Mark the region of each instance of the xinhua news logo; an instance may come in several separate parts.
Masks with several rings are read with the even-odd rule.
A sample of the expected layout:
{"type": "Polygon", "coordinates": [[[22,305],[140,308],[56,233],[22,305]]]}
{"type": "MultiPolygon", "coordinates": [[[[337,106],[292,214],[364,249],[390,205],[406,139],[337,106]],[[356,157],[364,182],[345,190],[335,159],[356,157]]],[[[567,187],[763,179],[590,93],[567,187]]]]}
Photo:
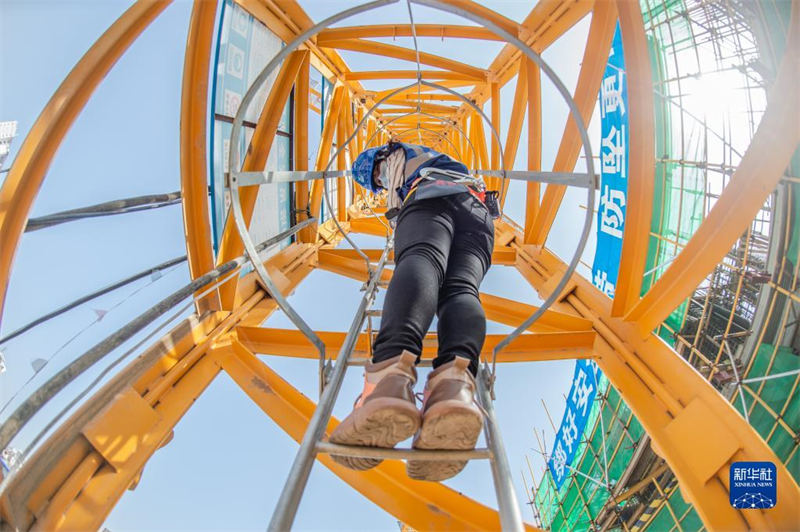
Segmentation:
{"type": "Polygon", "coordinates": [[[774,507],[777,501],[777,472],[775,464],[771,462],[735,462],[730,469],[730,503],[734,508],[745,509],[768,509],[774,507]]]}

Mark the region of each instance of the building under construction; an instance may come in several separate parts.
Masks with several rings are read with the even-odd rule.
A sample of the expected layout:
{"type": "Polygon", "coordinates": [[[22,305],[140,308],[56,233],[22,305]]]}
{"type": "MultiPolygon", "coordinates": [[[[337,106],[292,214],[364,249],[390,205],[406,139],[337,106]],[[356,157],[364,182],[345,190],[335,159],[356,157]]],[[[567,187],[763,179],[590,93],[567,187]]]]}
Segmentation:
{"type": "MultiPolygon", "coordinates": [[[[171,2],[138,0],[101,35],[65,78],[30,130],[17,132],[19,147],[0,188],[0,312],[15,312],[6,301],[17,248],[27,232],[77,220],[181,204],[189,282],[83,351],[48,368],[43,360],[1,411],[0,530],[98,530],[126,491],[136,487],[149,460],[181,432],[180,420],[221,372],[227,374],[299,447],[287,475],[270,481],[283,486],[268,528],[291,529],[313,466],[317,461],[407,529],[686,530],[795,530],[800,528],[800,223],[800,2],[764,0],[538,0],[520,21],[468,0],[376,0],[314,21],[298,0],[195,0],[188,29],[180,98],[180,193],[134,198],[33,218],[31,207],[68,130],[116,62],[171,2]],[[516,269],[521,285],[538,293],[538,303],[481,293],[486,318],[512,332],[487,335],[478,383],[486,418],[484,446],[458,456],[489,461],[497,504],[490,507],[441,483],[425,483],[407,478],[401,459],[439,460],[451,451],[386,450],[333,444],[325,438],[339,422],[331,415],[348,368],[357,373],[370,355],[381,312],[377,302],[392,276],[392,227],[386,218],[386,197],[354,184],[350,167],[358,153],[394,139],[427,145],[462,162],[497,193],[504,212],[496,221],[492,265],[516,269]],[[493,406],[496,367],[574,359],[575,377],[560,426],[531,427],[529,468],[511,470],[493,406]],[[315,270],[358,281],[360,303],[348,330],[314,326],[288,299],[315,270]],[[734,470],[739,462],[773,463],[777,501],[763,498],[744,508],[733,495],[734,470]],[[543,57],[580,22],[589,26],[576,83],[569,89],[543,57]],[[486,68],[424,51],[427,39],[456,43],[476,40],[499,45],[500,51],[486,68]],[[552,166],[543,167],[543,107],[550,86],[569,108],[552,166]],[[274,356],[314,360],[319,398],[310,399],[271,367],[274,356]],[[579,213],[575,252],[566,258],[553,251],[555,220],[562,207],[579,213]],[[361,473],[341,467],[329,454],[387,458],[379,467],[361,473]],[[378,69],[352,69],[339,52],[370,54],[378,69]],[[501,124],[502,91],[513,99],[508,120],[501,124]],[[434,10],[454,23],[429,23],[420,15],[434,10]],[[286,329],[264,325],[273,313],[289,320],[286,329]],[[364,247],[363,234],[384,247],[364,247]],[[596,242],[593,258],[585,254],[589,242],[596,242]],[[529,499],[517,500],[518,485],[529,499]]],[[[117,283],[0,336],[0,349],[36,332],[36,326],[110,291],[173,266],[172,261],[117,283]]],[[[10,347],[0,361],[0,373],[18,371],[10,347]]],[[[437,336],[429,332],[422,355],[427,360],[436,352],[437,336]]]]}

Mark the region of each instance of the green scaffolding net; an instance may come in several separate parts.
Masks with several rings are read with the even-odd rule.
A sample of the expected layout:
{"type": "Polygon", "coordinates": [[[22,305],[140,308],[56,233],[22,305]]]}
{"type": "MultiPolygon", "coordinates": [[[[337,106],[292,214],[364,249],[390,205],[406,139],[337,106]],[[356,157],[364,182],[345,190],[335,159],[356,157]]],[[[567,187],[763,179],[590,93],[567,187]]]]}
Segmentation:
{"type": "MultiPolygon", "coordinates": [[[[654,204],[642,294],[649,290],[698,229],[731,178],[754,133],[766,104],[766,89],[775,72],[784,47],[785,31],[780,22],[788,19],[790,3],[738,3],[735,11],[725,0],[640,0],[652,67],[656,145],[654,204]],[[721,81],[731,84],[733,79],[738,100],[720,98],[727,114],[716,116],[701,107],[714,104],[715,94],[704,94],[701,82],[721,81]],[[754,82],[753,64],[759,67],[762,83],[754,82]]],[[[654,332],[691,362],[737,408],[789,469],[796,481],[800,481],[800,356],[800,306],[798,266],[800,262],[800,179],[800,155],[796,154],[787,177],[719,267],[697,289],[694,295],[676,308],[654,332]]],[[[569,476],[558,491],[547,469],[532,495],[542,526],[551,530],[704,530],[703,524],[694,508],[683,498],[678,483],[667,468],[662,474],[650,467],[651,477],[637,485],[635,468],[649,442],[640,423],[607,380],[603,378],[569,476]]]]}

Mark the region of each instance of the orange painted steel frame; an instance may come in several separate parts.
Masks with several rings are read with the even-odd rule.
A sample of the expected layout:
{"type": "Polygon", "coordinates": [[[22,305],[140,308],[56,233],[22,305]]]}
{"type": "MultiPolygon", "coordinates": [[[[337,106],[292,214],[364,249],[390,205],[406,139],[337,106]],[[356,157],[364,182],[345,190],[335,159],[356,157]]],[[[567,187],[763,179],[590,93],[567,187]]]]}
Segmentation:
{"type": "MultiPolygon", "coordinates": [[[[208,207],[208,184],[206,142],[206,120],[208,96],[208,80],[215,19],[217,7],[215,2],[196,2],[193,8],[187,40],[182,93],[181,124],[180,131],[182,204],[189,270],[193,279],[201,276],[215,267],[211,238],[210,221],[208,207]]],[[[201,313],[206,310],[220,310],[219,295],[214,291],[197,303],[197,311],[201,313]]]]}
{"type": "MultiPolygon", "coordinates": [[[[800,506],[800,489],[769,447],[717,391],[650,330],[687,296],[723,256],[775,186],[799,141],[800,9],[793,3],[787,49],[761,125],[726,190],[690,242],[652,289],[639,300],[643,239],[649,225],[653,165],[652,96],[639,3],[541,0],[521,25],[466,0],[447,1],[490,18],[541,51],[592,8],[592,23],[574,98],[587,122],[595,101],[618,13],[628,65],[632,142],[630,195],[642,204],[631,210],[624,234],[619,299],[613,302],[577,275],[559,303],[501,356],[501,363],[593,356],[650,435],[654,446],[679,479],[681,489],[710,530],[794,528],[800,506]],[[739,511],[728,505],[727,482],[730,463],[741,460],[770,460],[778,464],[779,503],[774,509],[739,511]]],[[[3,518],[23,528],[97,528],[126,488],[134,486],[149,456],[170,440],[174,426],[220,369],[224,369],[263,410],[298,441],[315,406],[253,355],[259,352],[307,357],[314,350],[292,331],[262,329],[260,325],[276,308],[250,274],[222,291],[220,312],[213,296],[201,302],[203,313],[186,321],[118,374],[49,438],[0,500],[3,518]],[[97,434],[116,434],[122,443],[110,449],[97,434]]],[[[110,66],[168,2],[139,1],[126,12],[81,59],[48,104],[25,141],[0,192],[0,268],[2,305],[14,253],[29,211],[53,154],[72,122],[110,66]]],[[[364,47],[359,39],[388,32],[386,26],[332,29],[285,61],[261,118],[248,158],[259,168],[276,131],[269,112],[283,107],[294,80],[298,85],[296,125],[307,124],[308,67],[311,63],[338,80],[328,112],[316,166],[326,165],[337,124],[344,134],[353,126],[348,98],[363,95],[357,79],[375,79],[375,74],[350,73],[336,53],[321,48],[344,42],[345,48],[364,47]]],[[[213,20],[209,3],[197,1],[192,16],[187,47],[182,114],[181,160],[187,247],[193,277],[212,265],[206,205],[202,114],[213,20]]],[[[392,462],[364,474],[342,469],[324,456],[319,460],[375,503],[415,528],[498,528],[497,513],[439,484],[413,482],[392,462]]],[[[548,186],[540,206],[537,185],[529,185],[524,228],[497,222],[495,263],[514,265],[543,298],[548,296],[566,266],[544,247],[564,187],[548,186]]],[[[480,104],[491,96],[493,120],[498,121],[499,88],[519,72],[514,107],[522,114],[528,108],[528,169],[542,166],[539,70],[507,46],[485,73],[467,69],[444,58],[425,57],[454,70],[424,75],[453,80],[480,78],[473,93],[480,104]]],[[[366,265],[350,250],[332,249],[341,237],[324,224],[266,262],[286,295],[316,267],[359,279],[366,279],[366,265]]],[[[312,24],[293,0],[237,0],[282,38],[287,40],[312,24]]],[[[488,318],[515,327],[536,309],[517,302],[482,294],[488,318]]],[[[455,116],[479,151],[472,166],[498,165],[494,143],[489,157],[481,121],[460,109],[455,116]]],[[[574,169],[580,143],[571,120],[565,128],[555,165],[558,172],[574,169]]],[[[306,200],[312,215],[320,213],[321,182],[314,182],[310,193],[297,186],[298,206],[306,200]]],[[[361,218],[351,208],[350,231],[379,231],[377,220],[361,218]]],[[[513,159],[522,126],[520,117],[509,126],[507,157],[513,159]]],[[[307,131],[295,133],[298,168],[307,160],[307,131]]],[[[477,28],[441,26],[450,35],[481,37],[477,28]]],[[[403,49],[370,46],[370,52],[395,57],[408,55],[403,49]]],[[[235,254],[237,242],[231,232],[218,257],[235,254]]],[[[341,334],[321,333],[333,349],[341,334]]],[[[466,151],[466,139],[455,132],[451,137],[466,151]]],[[[384,77],[410,77],[398,71],[384,71],[384,77]]],[[[436,337],[430,337],[424,348],[433,350],[436,337]]],[[[375,132],[375,121],[369,121],[367,133],[375,132]]],[[[436,31],[423,27],[421,36],[436,31]]],[[[365,337],[358,348],[365,353],[365,337]]]]}

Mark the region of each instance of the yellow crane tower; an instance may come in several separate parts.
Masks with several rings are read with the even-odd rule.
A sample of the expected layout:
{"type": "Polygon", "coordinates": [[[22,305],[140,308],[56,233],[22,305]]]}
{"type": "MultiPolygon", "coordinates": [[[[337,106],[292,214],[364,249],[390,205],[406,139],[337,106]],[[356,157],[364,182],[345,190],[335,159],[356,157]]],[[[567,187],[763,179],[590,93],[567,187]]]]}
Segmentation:
{"type": "MultiPolygon", "coordinates": [[[[795,530],[800,528],[800,442],[799,283],[800,3],[724,0],[539,0],[523,20],[512,20],[472,0],[404,0],[410,19],[358,26],[347,20],[399,1],[378,0],[347,8],[324,20],[312,20],[297,0],[195,0],[188,27],[180,109],[180,194],[129,200],[123,207],[181,202],[191,282],[67,363],[0,418],[0,449],[5,449],[0,495],[1,530],[98,530],[126,490],[135,487],[148,460],[171,440],[179,421],[217,375],[224,371],[300,447],[268,528],[290,529],[315,460],[396,519],[402,529],[700,530],[795,530]],[[359,152],[394,138],[424,143],[461,161],[499,194],[501,207],[515,194],[524,202],[524,215],[515,220],[506,213],[497,220],[492,264],[515,268],[545,303],[539,306],[482,293],[487,319],[512,328],[513,333],[487,335],[479,377],[480,399],[487,412],[486,447],[466,452],[336,446],[325,439],[339,422],[330,414],[348,366],[363,365],[371,351],[375,295],[391,280],[392,240],[384,199],[355,184],[348,166],[359,152]],[[570,358],[595,362],[597,399],[564,483],[553,470],[522,473],[538,523],[523,523],[492,402],[496,364],[526,364],[570,358]],[[348,331],[314,330],[286,299],[315,268],[363,282],[361,303],[348,331]],[[747,96],[764,104],[750,112],[751,129],[725,138],[695,115],[686,88],[723,71],[748,78],[747,96]],[[614,199],[604,181],[608,167],[623,155],[626,184],[624,217],[608,227],[620,236],[617,281],[587,278],[578,267],[597,215],[614,199]],[[489,460],[499,507],[491,508],[442,484],[409,480],[399,460],[456,457],[489,460]],[[616,33],[624,61],[627,146],[607,152],[606,139],[591,140],[587,127],[608,81],[605,72],[616,33]],[[273,45],[238,93],[222,91],[226,82],[214,44],[252,26],[273,45]],[[195,312],[119,367],[110,365],[102,385],[77,391],[69,384],[104,360],[104,367],[120,345],[189,300],[195,312]],[[730,502],[732,466],[739,462],[773,462],[779,496],[773,507],[743,509],[730,502]],[[575,89],[570,91],[541,55],[587,15],[591,21],[575,89]],[[546,245],[568,186],[580,190],[586,208],[575,254],[565,262],[546,245]],[[417,44],[427,38],[480,40],[504,45],[487,69],[426,52],[417,44]],[[552,169],[542,166],[542,87],[546,79],[570,109],[552,169]],[[256,355],[305,358],[319,361],[319,402],[301,393],[256,355]],[[264,228],[264,200],[283,192],[289,224],[264,228]],[[357,473],[331,460],[332,453],[389,458],[376,468],[357,473]],[[720,158],[712,149],[691,151],[693,120],[734,156],[720,158]],[[371,53],[383,70],[352,71],[337,51],[371,53]],[[424,7],[463,19],[463,24],[414,23],[414,11],[424,7]],[[515,87],[509,124],[501,129],[500,88],[515,87]],[[352,237],[358,233],[386,238],[385,249],[361,249],[352,237]],[[285,313],[296,329],[267,328],[263,322],[275,312],[285,313]],[[267,161],[272,148],[283,150],[291,167],[276,167],[267,161]],[[386,37],[413,37],[414,48],[386,43],[386,37]],[[312,113],[322,122],[318,146],[309,122],[312,113]],[[520,145],[528,149],[525,168],[514,167],[520,145]],[[393,82],[392,89],[366,90],[374,80],[393,82]],[[676,59],[687,53],[697,58],[694,70],[676,59]],[[57,415],[45,405],[66,405],[57,415]]],[[[31,207],[68,130],[114,64],[169,4],[168,0],[137,0],[100,36],[67,75],[24,138],[0,189],[0,318],[18,245],[26,227],[44,226],[112,208],[109,204],[32,221],[31,207]]],[[[428,334],[422,358],[436,352],[436,335],[428,334]]],[[[555,451],[543,443],[540,452],[550,460],[555,451]]],[[[35,323],[0,340],[28,333],[35,323]]]]}

